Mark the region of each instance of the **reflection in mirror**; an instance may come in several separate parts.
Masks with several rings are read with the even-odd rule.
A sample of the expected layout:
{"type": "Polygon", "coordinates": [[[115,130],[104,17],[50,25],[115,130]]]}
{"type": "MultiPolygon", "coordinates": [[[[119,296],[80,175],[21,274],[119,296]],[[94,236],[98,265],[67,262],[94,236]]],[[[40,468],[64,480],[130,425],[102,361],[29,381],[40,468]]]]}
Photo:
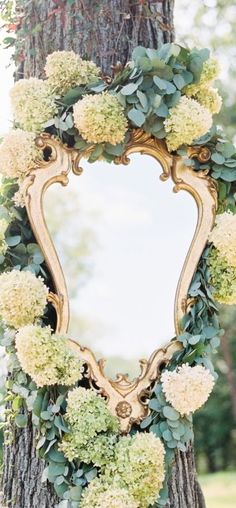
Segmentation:
{"type": "Polygon", "coordinates": [[[131,163],[126,166],[98,162],[91,164],[83,159],[82,164],[84,170],[81,176],[69,175],[69,184],[65,189],[59,185],[53,185],[47,190],[44,200],[44,209],[47,223],[60,259],[67,283],[70,302],[70,318],[69,335],[83,345],[92,349],[97,358],[107,358],[106,371],[109,376],[115,377],[118,372],[127,373],[132,377],[141,373],[138,361],[142,357],[148,359],[154,350],[166,345],[175,336],[174,317],[174,301],[178,280],[197,224],[197,208],[193,197],[185,191],[173,194],[173,181],[161,182],[159,177],[162,172],[160,165],[150,156],[136,154],[131,156],[131,163]]]}

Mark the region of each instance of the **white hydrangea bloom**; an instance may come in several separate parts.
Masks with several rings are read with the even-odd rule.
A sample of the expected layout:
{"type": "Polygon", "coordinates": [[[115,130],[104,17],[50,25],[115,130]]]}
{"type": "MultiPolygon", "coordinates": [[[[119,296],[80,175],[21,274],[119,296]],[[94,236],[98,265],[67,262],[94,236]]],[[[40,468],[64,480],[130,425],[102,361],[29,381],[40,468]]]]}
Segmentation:
{"type": "Polygon", "coordinates": [[[161,379],[162,386],[167,400],[181,415],[188,415],[201,407],[207,400],[214,386],[214,378],[208,369],[199,365],[191,367],[187,364],[185,364],[173,371],[169,371],[167,370],[162,374],[161,379]]]}
{"type": "Polygon", "coordinates": [[[216,216],[215,226],[211,232],[209,236],[209,241],[213,243],[218,250],[220,254],[231,266],[236,267],[236,214],[229,212],[225,212],[216,216]]]}
{"type": "Polygon", "coordinates": [[[44,130],[44,124],[58,112],[49,86],[46,81],[31,77],[33,78],[19,80],[14,86],[11,91],[10,94],[14,116],[16,122],[20,127],[26,131],[38,133],[44,130]]]}
{"type": "MultiPolygon", "coordinates": [[[[25,197],[23,189],[23,186],[20,184],[19,184],[19,188],[17,192],[15,193],[13,197],[13,201],[16,207],[24,208],[25,206],[25,197]]],[[[20,183],[19,181],[17,182],[20,183]]]]}
{"type": "Polygon", "coordinates": [[[17,329],[27,324],[34,323],[36,319],[42,316],[47,302],[48,289],[44,284],[41,278],[28,271],[24,271],[13,270],[13,271],[4,273],[0,275],[0,315],[7,325],[17,329]]]}
{"type": "Polygon", "coordinates": [[[104,92],[98,95],[87,95],[81,100],[76,103],[74,107],[74,117],[75,125],[84,139],[91,143],[100,143],[107,142],[115,145],[123,142],[127,131],[128,123],[123,111],[123,108],[115,96],[106,92],[104,92]]]}
{"type": "Polygon", "coordinates": [[[65,337],[52,333],[50,327],[42,327],[34,325],[28,325],[21,328],[16,335],[16,345],[17,355],[22,368],[34,380],[38,387],[57,384],[72,385],[82,378],[83,367],[83,363],[69,347],[69,343],[65,337]]]}
{"type": "Polygon", "coordinates": [[[167,134],[166,138],[167,146],[170,151],[176,150],[183,144],[191,145],[194,140],[202,136],[208,132],[212,125],[212,116],[209,110],[199,104],[196,100],[183,96],[182,96],[176,106],[170,109],[170,115],[164,122],[165,130],[167,134]]]}
{"type": "Polygon", "coordinates": [[[35,160],[42,158],[42,152],[35,144],[35,134],[31,132],[27,132],[19,129],[16,129],[7,134],[0,145],[0,154],[1,166],[0,171],[5,177],[12,178],[23,179],[27,175],[34,164],[35,160]]]}
{"type": "Polygon", "coordinates": [[[101,71],[92,61],[83,60],[79,55],[72,51],[55,51],[47,57],[45,69],[46,75],[48,79],[48,83],[52,92],[63,96],[68,90],[78,85],[84,85],[97,80],[101,71]]]}

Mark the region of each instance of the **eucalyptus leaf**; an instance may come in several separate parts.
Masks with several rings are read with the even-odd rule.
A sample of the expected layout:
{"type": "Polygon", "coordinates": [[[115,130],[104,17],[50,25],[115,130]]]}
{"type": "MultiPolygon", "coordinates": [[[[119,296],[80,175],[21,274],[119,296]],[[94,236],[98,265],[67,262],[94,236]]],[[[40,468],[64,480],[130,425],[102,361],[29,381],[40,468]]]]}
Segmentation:
{"type": "Polygon", "coordinates": [[[175,93],[176,91],[176,86],[174,84],[167,81],[166,82],[166,94],[170,95],[175,93]]]}
{"type": "Polygon", "coordinates": [[[171,420],[175,421],[179,419],[180,416],[178,412],[173,408],[169,406],[165,406],[163,409],[163,415],[170,420],[171,420]]]}
{"type": "Polygon", "coordinates": [[[137,110],[135,107],[128,112],[128,117],[136,126],[141,127],[145,122],[145,116],[142,112],[137,110]]]}
{"type": "Polygon", "coordinates": [[[57,463],[65,463],[66,461],[66,459],[63,453],[58,451],[54,446],[53,448],[51,448],[48,454],[49,459],[57,463]]]}
{"type": "Polygon", "coordinates": [[[153,109],[154,107],[155,109],[159,107],[161,103],[162,100],[162,96],[161,95],[155,94],[152,100],[153,109]]]}
{"type": "Polygon", "coordinates": [[[156,398],[154,398],[150,400],[149,404],[149,408],[154,411],[159,412],[160,408],[161,410],[161,405],[156,398]]]}
{"type": "Polygon", "coordinates": [[[138,46],[133,50],[132,55],[132,59],[136,60],[139,56],[140,57],[146,56],[147,52],[146,54],[146,48],[142,46],[138,46]]]}
{"type": "Polygon", "coordinates": [[[69,492],[70,492],[70,499],[73,501],[79,501],[81,497],[82,491],[82,487],[80,486],[75,486],[77,487],[72,487],[69,492]]]}
{"type": "Polygon", "coordinates": [[[177,88],[180,90],[186,85],[185,81],[182,75],[180,74],[176,74],[173,79],[174,82],[177,88]]]}
{"type": "Polygon", "coordinates": [[[142,69],[143,72],[148,72],[152,70],[152,63],[150,59],[146,57],[140,57],[137,62],[138,66],[142,69]]]}
{"type": "Polygon", "coordinates": [[[165,431],[164,431],[162,435],[164,440],[167,441],[171,441],[172,439],[172,434],[170,430],[168,429],[165,431]]]}
{"type": "Polygon", "coordinates": [[[25,428],[27,425],[28,420],[27,415],[23,414],[18,414],[15,418],[15,422],[17,426],[17,427],[21,428],[25,428]]]}
{"type": "Polygon", "coordinates": [[[89,471],[85,473],[85,477],[88,483],[89,482],[90,482],[96,478],[97,474],[97,470],[98,469],[94,468],[89,471]]]}
{"type": "MultiPolygon", "coordinates": [[[[58,484],[56,480],[54,483],[54,488],[57,495],[57,496],[61,498],[68,489],[68,484],[62,481],[58,484]]],[[[61,476],[60,479],[63,479],[63,476],[61,476]]],[[[61,506],[61,502],[60,504],[57,506],[61,506]]],[[[67,501],[66,502],[67,504],[67,501]]]]}
{"type": "Polygon", "coordinates": [[[60,476],[58,475],[63,475],[65,470],[65,466],[66,465],[57,463],[51,462],[50,461],[48,468],[48,477],[50,480],[50,481],[55,477],[60,476]]]}
{"type": "Polygon", "coordinates": [[[130,83],[126,85],[120,90],[120,92],[121,94],[126,96],[131,95],[137,90],[138,86],[136,83],[130,83]]]}
{"type": "Polygon", "coordinates": [[[155,112],[157,116],[165,118],[168,117],[169,113],[168,106],[167,108],[166,104],[162,103],[155,111],[155,112]]]}
{"type": "Polygon", "coordinates": [[[76,103],[82,96],[84,92],[84,88],[79,86],[68,91],[64,96],[62,100],[65,105],[72,105],[76,103]]]}
{"type": "Polygon", "coordinates": [[[137,90],[137,96],[143,108],[146,109],[148,108],[148,102],[147,98],[145,94],[139,90],[137,90]]]}
{"type": "Polygon", "coordinates": [[[40,413],[40,417],[41,419],[46,421],[51,419],[52,415],[50,411],[43,411],[40,413]]]}
{"type": "Polygon", "coordinates": [[[118,145],[113,145],[109,143],[106,143],[104,148],[107,153],[116,156],[121,156],[124,151],[124,143],[116,144],[118,145]]]}
{"type": "MultiPolygon", "coordinates": [[[[145,428],[149,427],[152,422],[153,418],[152,415],[149,415],[149,416],[145,418],[145,419],[141,421],[140,426],[141,429],[145,429],[145,428]]],[[[149,406],[150,408],[150,405],[149,406]]]]}
{"type": "Polygon", "coordinates": [[[217,152],[214,152],[211,156],[211,160],[214,162],[218,164],[223,164],[225,161],[225,157],[221,154],[217,152]]]}
{"type": "Polygon", "coordinates": [[[9,247],[14,247],[18,245],[21,241],[21,237],[20,235],[16,235],[14,236],[10,236],[6,237],[6,242],[9,247]]]}
{"type": "Polygon", "coordinates": [[[167,86],[166,81],[162,79],[157,76],[153,76],[153,80],[156,86],[161,90],[166,90],[167,86]]]}

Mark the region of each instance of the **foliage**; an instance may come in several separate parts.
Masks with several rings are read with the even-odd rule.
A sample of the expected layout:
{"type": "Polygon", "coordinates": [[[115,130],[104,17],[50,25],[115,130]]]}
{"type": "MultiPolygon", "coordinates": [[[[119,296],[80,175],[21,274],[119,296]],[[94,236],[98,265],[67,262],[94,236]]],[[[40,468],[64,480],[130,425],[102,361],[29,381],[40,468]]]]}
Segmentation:
{"type": "MultiPolygon", "coordinates": [[[[192,436],[192,416],[183,416],[167,401],[160,382],[156,383],[149,403],[150,413],[138,428],[132,429],[132,437],[120,438],[112,426],[103,424],[106,414],[104,400],[93,394],[96,402],[92,407],[81,404],[78,409],[72,408],[71,420],[68,416],[70,394],[69,387],[56,386],[52,389],[45,387],[38,389],[32,380],[21,370],[17,359],[14,341],[14,331],[6,329],[2,335],[2,343],[6,346],[10,359],[9,369],[11,376],[7,382],[7,399],[12,403],[8,413],[8,421],[22,427],[27,424],[27,410],[31,411],[33,423],[38,430],[38,448],[40,456],[46,459],[48,465],[44,473],[44,479],[52,482],[58,495],[62,500],[60,508],[78,508],[83,489],[98,476],[102,478],[103,468],[113,467],[127,490],[127,474],[130,470],[129,481],[132,487],[132,474],[137,488],[139,468],[137,455],[132,467],[132,460],[123,459],[117,451],[122,450],[122,443],[134,443],[154,434],[155,439],[161,439],[165,447],[165,464],[166,474],[165,483],[153,507],[165,506],[168,498],[167,482],[176,449],[185,451],[192,436]],[[86,439],[86,432],[89,436],[85,443],[87,455],[83,456],[79,446],[81,438],[86,439]],[[99,405],[103,404],[103,415],[99,414],[94,422],[93,418],[99,405]],[[71,442],[73,446],[68,453],[62,446],[71,442]],[[98,432],[96,426],[103,422],[98,432]],[[73,437],[78,438],[74,444],[73,437]],[[77,454],[71,454],[75,449],[77,454]]],[[[129,139],[129,133],[122,144],[99,143],[92,145],[86,142],[75,128],[72,115],[73,106],[85,96],[98,98],[108,93],[119,101],[129,121],[129,129],[140,127],[158,139],[166,139],[165,121],[184,95],[187,85],[199,83],[209,58],[209,50],[197,50],[189,51],[174,44],[167,44],[158,50],[146,49],[140,46],[133,52],[133,62],[116,75],[111,83],[101,79],[96,83],[73,87],[64,97],[51,98],[58,111],[58,116],[51,118],[44,126],[45,130],[81,152],[89,147],[90,153],[89,161],[93,162],[103,156],[108,162],[122,154],[129,139]]],[[[187,294],[193,301],[181,324],[183,333],[177,337],[183,348],[174,354],[167,368],[172,371],[184,364],[203,366],[216,376],[210,359],[219,345],[222,332],[219,325],[217,308],[213,296],[212,277],[207,263],[213,249],[207,244],[187,294]]],[[[7,250],[2,255],[1,271],[12,270],[15,266],[19,270],[31,269],[36,275],[42,275],[48,286],[52,284],[42,256],[32,234],[25,209],[20,209],[13,205],[12,199],[18,187],[14,181],[4,179],[1,191],[2,216],[9,224],[6,233],[7,250]]],[[[230,211],[235,213],[236,148],[226,141],[220,132],[213,128],[199,140],[187,140],[199,149],[203,146],[209,150],[209,159],[202,163],[196,156],[189,159],[188,145],[181,146],[178,153],[194,171],[207,171],[218,183],[220,205],[219,212],[230,211]]],[[[131,492],[140,506],[147,506],[145,499],[153,504],[155,492],[149,493],[149,478],[142,492],[131,492]]],[[[53,311],[50,306],[43,318],[43,325],[55,326],[53,311]]],[[[75,393],[91,393],[87,388],[86,377],[80,381],[79,377],[75,393]]],[[[20,98],[24,120],[28,97],[22,94],[20,98]]],[[[143,473],[151,456],[150,452],[140,467],[143,473]]],[[[141,457],[148,451],[147,442],[142,450],[141,457]]],[[[47,113],[45,106],[43,115],[47,113]]],[[[20,125],[20,115],[17,119],[20,125]]]]}

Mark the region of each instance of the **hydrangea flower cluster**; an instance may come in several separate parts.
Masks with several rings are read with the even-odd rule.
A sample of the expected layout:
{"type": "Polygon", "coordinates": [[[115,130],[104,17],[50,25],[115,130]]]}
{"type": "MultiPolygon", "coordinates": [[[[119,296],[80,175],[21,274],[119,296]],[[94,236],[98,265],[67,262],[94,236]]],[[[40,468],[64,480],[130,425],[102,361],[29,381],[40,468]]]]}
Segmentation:
{"type": "Polygon", "coordinates": [[[116,97],[116,96],[104,91],[102,94],[96,95],[88,95],[74,105],[74,119],[75,125],[83,138],[92,143],[101,143],[106,142],[114,145],[123,142],[128,127],[128,123],[123,111],[123,108],[116,97]]]}
{"type": "Polygon", "coordinates": [[[15,84],[10,93],[13,111],[15,120],[21,129],[31,132],[38,133],[44,130],[44,124],[57,113],[57,107],[47,82],[43,80],[35,78],[31,78],[27,79],[22,79],[15,84]]]}
{"type": "Polygon", "coordinates": [[[81,508],[139,508],[139,505],[135,501],[130,495],[126,489],[107,485],[107,489],[104,490],[105,486],[98,480],[94,480],[86,490],[82,497],[81,508]]]}
{"type": "Polygon", "coordinates": [[[65,418],[71,429],[71,433],[66,435],[63,439],[60,448],[69,460],[80,459],[89,464],[93,459],[96,464],[101,466],[107,461],[109,461],[113,453],[115,438],[119,431],[119,420],[111,414],[104,399],[91,390],[80,387],[69,392],[67,402],[67,409],[65,418]]]}
{"type": "Polygon", "coordinates": [[[196,95],[200,90],[205,90],[206,92],[209,87],[215,80],[218,77],[220,70],[219,64],[217,59],[213,57],[210,58],[204,62],[202,71],[199,82],[197,83],[192,84],[188,85],[184,88],[184,92],[187,96],[191,97],[196,95]]]}
{"type": "Polygon", "coordinates": [[[222,304],[232,305],[236,303],[236,267],[229,265],[228,261],[219,253],[218,249],[212,248],[209,254],[207,259],[207,263],[209,268],[210,278],[210,282],[213,287],[213,295],[215,300],[222,304]]]}
{"type": "Polygon", "coordinates": [[[147,508],[154,503],[157,499],[164,480],[164,458],[165,454],[164,447],[160,439],[156,437],[153,433],[137,433],[134,435],[121,437],[117,443],[114,450],[114,459],[108,463],[103,473],[98,480],[93,481],[86,490],[83,497],[83,508],[91,507],[92,508],[97,508],[95,492],[108,492],[108,488],[112,489],[117,488],[125,489],[129,495],[137,504],[138,508],[147,508]]]}
{"type": "Polygon", "coordinates": [[[45,285],[40,277],[37,278],[34,274],[28,271],[23,271],[13,270],[13,271],[0,274],[0,315],[7,325],[17,329],[28,324],[34,323],[36,319],[43,315],[47,301],[48,289],[45,285]]]}
{"type": "Polygon", "coordinates": [[[5,239],[5,234],[8,227],[8,222],[4,219],[0,219],[0,256],[5,254],[7,250],[8,247],[6,242],[5,239]]]}
{"type": "Polygon", "coordinates": [[[172,371],[166,370],[161,377],[161,382],[167,401],[171,404],[173,408],[181,414],[181,416],[188,415],[201,407],[207,400],[214,386],[214,378],[208,369],[200,365],[197,365],[192,367],[187,364],[185,364],[172,371]]]}
{"type": "Polygon", "coordinates": [[[58,94],[62,96],[72,88],[79,85],[84,85],[98,80],[101,70],[91,61],[83,60],[79,55],[72,51],[55,51],[47,57],[45,69],[46,77],[48,78],[47,82],[53,94],[58,94]]]}
{"type": "Polygon", "coordinates": [[[166,139],[168,149],[171,151],[178,149],[183,144],[191,145],[194,140],[202,136],[208,132],[212,125],[212,117],[210,111],[199,104],[196,100],[183,96],[182,96],[176,106],[170,110],[170,115],[164,122],[165,130],[167,134],[166,139]]]}
{"type": "Polygon", "coordinates": [[[36,159],[42,159],[42,152],[35,144],[35,134],[31,132],[27,132],[20,129],[12,130],[12,131],[4,137],[3,141],[0,146],[1,172],[5,177],[21,180],[28,174],[36,159]]]}
{"type": "Polygon", "coordinates": [[[128,436],[122,437],[116,445],[114,462],[109,464],[105,473],[107,477],[114,477],[119,484],[125,486],[141,508],[147,508],[154,503],[157,499],[165,477],[164,470],[164,461],[165,453],[164,446],[159,438],[151,433],[138,433],[133,436],[128,436]]]}
{"type": "Polygon", "coordinates": [[[217,77],[219,73],[219,66],[218,61],[214,58],[210,58],[204,62],[203,67],[200,79],[198,83],[191,84],[187,86],[183,90],[187,97],[191,97],[195,99],[203,106],[209,110],[212,114],[216,114],[220,111],[222,104],[222,99],[219,94],[217,89],[211,87],[211,85],[217,77]]]}
{"type": "Polygon", "coordinates": [[[218,250],[220,255],[227,261],[230,266],[236,267],[236,214],[232,214],[231,212],[225,212],[216,216],[215,226],[209,236],[209,241],[213,243],[218,250]]]}
{"type": "Polygon", "coordinates": [[[35,382],[38,387],[47,386],[56,384],[67,385],[72,385],[82,378],[83,367],[83,363],[69,347],[69,343],[65,337],[52,333],[50,327],[43,328],[35,325],[27,325],[19,330],[15,338],[17,355],[22,368],[35,382]]]}
{"type": "Polygon", "coordinates": [[[200,104],[209,110],[212,114],[216,114],[220,111],[222,104],[222,99],[218,92],[218,90],[211,87],[207,87],[209,88],[201,88],[194,97],[200,104]]]}

